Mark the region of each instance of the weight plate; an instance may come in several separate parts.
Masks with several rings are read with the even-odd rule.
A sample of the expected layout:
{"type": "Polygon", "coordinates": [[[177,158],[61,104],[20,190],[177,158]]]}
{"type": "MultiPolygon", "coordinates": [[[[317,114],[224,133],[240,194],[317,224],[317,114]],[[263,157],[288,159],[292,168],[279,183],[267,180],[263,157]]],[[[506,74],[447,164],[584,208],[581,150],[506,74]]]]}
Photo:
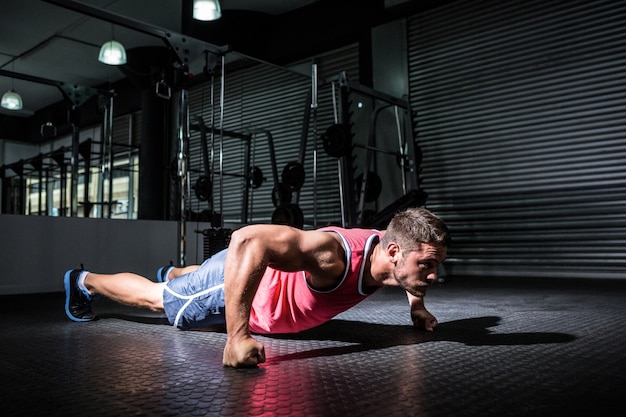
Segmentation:
{"type": "Polygon", "coordinates": [[[260,187],[263,183],[265,178],[264,177],[261,169],[257,166],[253,166],[250,170],[250,186],[254,189],[256,189],[260,187]]]}
{"type": "Polygon", "coordinates": [[[323,147],[325,151],[329,156],[338,158],[349,155],[351,149],[351,140],[349,132],[347,132],[345,127],[340,124],[333,124],[322,134],[321,138],[323,147]]]}
{"type": "Polygon", "coordinates": [[[299,206],[293,203],[289,203],[287,204],[281,205],[276,208],[273,213],[271,223],[273,224],[286,225],[302,229],[304,224],[304,220],[303,213],[299,206]]]}
{"type": "Polygon", "coordinates": [[[287,204],[291,203],[292,197],[292,193],[290,189],[282,183],[279,183],[273,188],[272,193],[272,200],[274,207],[276,207],[287,204]]]}
{"type": "Polygon", "coordinates": [[[210,179],[208,176],[202,175],[197,180],[193,187],[196,197],[201,201],[206,201],[210,198],[212,190],[212,184],[210,179]]]}
{"type": "Polygon", "coordinates": [[[299,191],[302,187],[304,183],[305,179],[305,171],[303,166],[301,163],[294,161],[287,163],[282,172],[282,183],[286,185],[291,191],[299,191]]]}

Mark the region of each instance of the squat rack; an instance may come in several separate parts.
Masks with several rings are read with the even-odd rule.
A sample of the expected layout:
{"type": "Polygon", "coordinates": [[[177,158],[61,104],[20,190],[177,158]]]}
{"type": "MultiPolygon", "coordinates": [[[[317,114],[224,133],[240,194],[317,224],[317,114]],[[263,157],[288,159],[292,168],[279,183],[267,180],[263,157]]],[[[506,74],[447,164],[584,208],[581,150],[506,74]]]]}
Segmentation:
{"type": "Polygon", "coordinates": [[[338,168],[343,212],[342,217],[349,226],[377,224],[399,205],[423,205],[427,198],[427,193],[421,189],[419,175],[422,158],[422,153],[414,137],[413,112],[407,100],[395,97],[348,79],[347,75],[345,71],[328,80],[333,86],[337,84],[339,88],[341,118],[336,117],[336,123],[328,128],[322,136],[323,145],[328,154],[339,159],[338,168]],[[375,153],[388,153],[398,156],[402,178],[403,195],[393,203],[370,218],[365,217],[366,196],[372,183],[372,165],[375,153]],[[383,110],[390,107],[402,110],[406,137],[404,141],[400,139],[402,130],[396,113],[397,126],[400,146],[398,152],[390,152],[376,146],[376,132],[378,117],[383,110]],[[370,120],[367,141],[365,145],[353,143],[353,126],[350,106],[351,94],[355,92],[383,103],[374,108],[370,120]],[[355,178],[356,167],[353,152],[354,148],[361,148],[365,150],[365,164],[362,174],[355,178]]]}

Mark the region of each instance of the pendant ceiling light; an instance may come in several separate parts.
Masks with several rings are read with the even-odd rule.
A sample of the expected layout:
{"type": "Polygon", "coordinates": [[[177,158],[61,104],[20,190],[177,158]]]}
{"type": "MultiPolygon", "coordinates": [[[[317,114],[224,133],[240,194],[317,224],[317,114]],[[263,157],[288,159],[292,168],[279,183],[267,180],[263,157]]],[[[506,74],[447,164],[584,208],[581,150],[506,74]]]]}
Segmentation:
{"type": "MultiPolygon", "coordinates": [[[[23,103],[22,98],[14,89],[14,79],[12,79],[12,85],[11,89],[6,92],[2,97],[0,104],[1,107],[11,110],[21,110],[23,107],[23,103]]],[[[14,63],[13,61],[12,66],[14,72],[14,63]]]]}
{"type": "Polygon", "coordinates": [[[16,92],[12,89],[8,90],[2,97],[1,102],[1,107],[11,110],[20,110],[23,108],[23,104],[21,96],[16,92]]]}
{"type": "Polygon", "coordinates": [[[211,21],[219,19],[221,16],[221,8],[220,4],[218,0],[193,0],[193,18],[197,20],[206,21],[211,21]]]}
{"type": "Polygon", "coordinates": [[[113,40],[106,42],[101,47],[98,60],[103,63],[110,65],[121,65],[126,64],[127,60],[126,52],[124,46],[120,42],[113,40]]]}

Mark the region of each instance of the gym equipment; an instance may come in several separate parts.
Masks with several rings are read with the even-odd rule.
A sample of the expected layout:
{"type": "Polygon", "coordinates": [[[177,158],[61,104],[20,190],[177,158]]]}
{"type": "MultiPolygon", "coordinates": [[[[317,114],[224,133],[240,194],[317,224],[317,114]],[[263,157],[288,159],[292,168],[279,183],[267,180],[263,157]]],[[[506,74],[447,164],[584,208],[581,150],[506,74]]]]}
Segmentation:
{"type": "Polygon", "coordinates": [[[317,119],[318,97],[318,72],[317,63],[312,63],[312,75],[311,100],[310,107],[313,114],[313,135],[314,139],[313,154],[313,226],[317,228],[317,179],[318,157],[317,119]]]}
{"type": "MultiPolygon", "coordinates": [[[[379,176],[374,172],[370,171],[367,176],[368,181],[365,187],[364,194],[364,202],[373,202],[378,198],[382,191],[382,182],[379,176]]],[[[362,172],[355,180],[355,185],[357,190],[362,190],[363,178],[364,176],[362,172]]]]}
{"type": "Polygon", "coordinates": [[[211,197],[213,185],[212,187],[212,180],[211,182],[210,176],[205,175],[201,175],[196,181],[195,185],[192,187],[198,200],[203,201],[208,201],[211,197]]]}
{"type": "MultiPolygon", "coordinates": [[[[194,189],[196,197],[201,201],[208,201],[211,197],[213,188],[213,184],[210,175],[203,174],[198,177],[195,184],[192,188],[194,189]]],[[[259,167],[255,166],[250,168],[250,171],[248,175],[241,174],[223,173],[224,176],[245,177],[249,179],[249,186],[253,189],[258,189],[263,183],[265,179],[262,171],[259,167]]]]}
{"type": "Polygon", "coordinates": [[[265,178],[261,169],[257,166],[253,166],[250,170],[249,175],[249,185],[254,189],[258,189],[263,183],[265,179],[265,178]]]}
{"type": "Polygon", "coordinates": [[[188,168],[188,151],[189,137],[188,114],[189,109],[188,102],[188,90],[184,89],[180,89],[177,93],[177,117],[176,130],[177,148],[176,152],[177,160],[177,192],[179,199],[179,217],[177,226],[179,239],[178,246],[178,263],[181,267],[186,265],[186,224],[188,215],[187,210],[188,201],[187,188],[189,183],[188,168]]]}
{"type": "Polygon", "coordinates": [[[377,213],[365,211],[363,226],[381,229],[385,229],[392,218],[397,212],[410,207],[419,207],[424,205],[429,195],[423,190],[412,190],[377,213]]]}
{"type": "Polygon", "coordinates": [[[282,205],[292,203],[292,193],[290,189],[286,185],[282,183],[278,183],[272,190],[272,202],[275,208],[282,205]]]}
{"type": "MultiPolygon", "coordinates": [[[[23,159],[0,167],[2,186],[2,209],[5,214],[56,215],[65,217],[71,215],[71,204],[69,200],[70,169],[74,152],[71,147],[64,146],[48,152],[40,154],[28,159],[23,159]],[[13,176],[11,172],[18,174],[13,176]]],[[[112,199],[113,193],[109,173],[113,171],[112,161],[121,156],[129,158],[129,164],[133,164],[131,155],[138,150],[134,146],[116,143],[111,146],[107,143],[89,138],[77,144],[77,162],[79,183],[77,204],[78,210],[77,215],[84,217],[111,217],[115,213],[113,209],[120,202],[112,199]],[[99,174],[94,175],[94,166],[101,168],[99,174]],[[108,188],[108,197],[104,194],[108,188]]],[[[128,207],[134,207],[132,183],[128,189],[128,207]]],[[[116,169],[132,170],[136,165],[130,165],[116,169]]],[[[130,219],[132,211],[127,212],[130,219]]]]}
{"type": "MultiPolygon", "coordinates": [[[[339,166],[339,179],[342,192],[342,224],[349,227],[363,224],[364,217],[372,217],[371,207],[365,207],[365,203],[376,203],[382,191],[382,180],[376,173],[376,154],[394,155],[400,168],[402,192],[405,196],[414,191],[422,195],[428,196],[420,187],[421,182],[419,176],[422,154],[414,138],[413,113],[409,102],[348,80],[344,71],[330,81],[333,87],[333,100],[335,84],[339,85],[339,97],[342,105],[335,107],[335,121],[320,135],[324,149],[329,156],[337,158],[339,166]],[[351,105],[355,102],[353,93],[371,100],[373,106],[368,135],[366,143],[354,143],[351,105]],[[377,122],[382,110],[394,109],[398,139],[398,151],[384,149],[376,145],[377,122]],[[365,151],[363,167],[357,167],[354,152],[357,148],[365,151]],[[341,118],[337,117],[337,107],[341,110],[341,118]],[[363,173],[357,176],[357,168],[363,173]]],[[[389,197],[388,191],[385,197],[389,197]]]]}
{"type": "Polygon", "coordinates": [[[218,252],[228,247],[232,233],[232,229],[222,228],[213,228],[209,229],[206,229],[202,231],[204,237],[203,246],[203,250],[204,260],[209,258],[218,252]]]}
{"type": "Polygon", "coordinates": [[[292,161],[287,164],[283,169],[281,178],[284,185],[292,191],[299,191],[302,187],[304,183],[305,179],[305,172],[303,164],[297,161],[292,161]]]}
{"type": "MultiPolygon", "coordinates": [[[[249,189],[259,189],[267,179],[259,166],[251,166],[251,147],[256,134],[264,134],[267,138],[269,148],[273,180],[276,188],[279,183],[272,137],[269,131],[262,129],[251,130],[243,133],[217,129],[205,125],[201,116],[195,116],[196,123],[192,124],[191,129],[200,131],[203,167],[203,172],[196,182],[194,189],[199,200],[204,201],[212,200],[213,185],[215,185],[214,176],[218,174],[221,187],[223,177],[228,176],[245,178],[246,189],[243,194],[241,212],[241,223],[247,223],[250,215],[249,198],[249,189]],[[221,138],[238,139],[245,143],[243,165],[250,168],[245,169],[243,174],[224,172],[221,168],[217,170],[212,169],[213,161],[213,137],[209,142],[208,135],[219,134],[221,138]],[[208,156],[211,149],[211,157],[208,156]]],[[[223,192],[219,192],[221,214],[221,203],[223,196],[223,192]]],[[[224,225],[212,225],[217,228],[224,225]]],[[[212,204],[209,209],[214,209],[212,204]]],[[[220,147],[220,155],[223,148],[220,147]]]]}
{"type": "Polygon", "coordinates": [[[276,208],[272,214],[271,224],[282,224],[300,228],[304,227],[304,220],[302,211],[297,204],[292,202],[293,197],[292,193],[300,190],[304,184],[305,174],[303,163],[292,161],[285,166],[282,172],[281,179],[282,181],[275,185],[272,191],[272,203],[276,208]]]}
{"type": "Polygon", "coordinates": [[[243,174],[224,172],[221,173],[221,176],[225,177],[229,177],[244,178],[246,181],[246,187],[254,189],[259,189],[265,180],[262,170],[258,166],[253,166],[247,172],[243,174]]]}
{"type": "Polygon", "coordinates": [[[389,154],[396,156],[398,160],[398,164],[401,164],[402,159],[407,157],[404,153],[400,151],[398,152],[390,151],[371,146],[352,143],[350,134],[346,128],[341,124],[336,123],[328,127],[321,137],[325,151],[329,156],[339,158],[350,155],[352,148],[359,148],[381,153],[389,154]]]}
{"type": "MultiPolygon", "coordinates": [[[[317,87],[317,65],[313,63],[312,70],[312,87],[307,97],[305,111],[305,115],[302,130],[298,158],[298,160],[287,163],[282,172],[280,183],[276,175],[274,179],[275,183],[272,192],[272,202],[275,208],[271,221],[272,224],[283,224],[292,226],[298,228],[304,228],[304,217],[302,211],[298,205],[300,191],[304,184],[306,175],[303,162],[305,158],[307,138],[311,111],[314,115],[314,125],[313,129],[316,133],[317,87]],[[293,203],[293,193],[296,192],[296,201],[293,203]]],[[[314,198],[313,223],[316,224],[316,215],[317,171],[316,173],[317,165],[316,140],[314,146],[313,171],[313,190],[314,198]]],[[[273,147],[271,155],[273,158],[273,147]]]]}
{"type": "Polygon", "coordinates": [[[350,155],[352,146],[350,134],[342,124],[336,123],[328,127],[322,135],[321,139],[324,150],[329,156],[339,158],[350,155]]]}
{"type": "MultiPolygon", "coordinates": [[[[24,160],[20,160],[9,165],[3,165],[2,168],[2,213],[11,214],[25,214],[25,208],[24,203],[26,199],[26,181],[24,175],[24,160]],[[14,177],[9,177],[6,172],[10,170],[18,175],[14,177]]],[[[65,192],[65,187],[64,176],[61,180],[61,185],[64,192],[65,192]]]]}
{"type": "Polygon", "coordinates": [[[271,223],[274,224],[287,225],[291,226],[302,229],[304,225],[304,218],[303,213],[301,209],[297,204],[291,203],[287,203],[278,206],[275,210],[272,215],[271,223]]]}
{"type": "MultiPolygon", "coordinates": [[[[221,65],[221,74],[224,74],[225,62],[223,56],[228,48],[218,47],[197,39],[143,22],[133,20],[106,10],[84,4],[77,4],[70,2],[63,2],[60,6],[74,11],[129,28],[160,39],[167,44],[169,48],[175,55],[176,61],[172,63],[175,70],[180,73],[188,71],[187,64],[204,54],[208,64],[209,56],[219,56],[221,65]]],[[[188,112],[189,108],[188,91],[185,85],[181,85],[178,96],[178,118],[176,128],[177,132],[178,146],[177,152],[179,165],[179,186],[178,195],[180,199],[180,216],[178,220],[179,243],[178,248],[179,266],[185,266],[185,251],[186,247],[185,238],[186,232],[185,227],[187,202],[186,189],[188,184],[187,169],[187,146],[189,139],[188,129],[189,125],[188,112]]],[[[76,161],[72,160],[72,194],[74,198],[72,208],[73,214],[76,198],[75,188],[77,183],[76,175],[76,161]]],[[[221,80],[220,106],[223,110],[224,98],[224,79],[222,75],[221,80]]],[[[77,145],[78,131],[76,126],[74,137],[74,145],[77,145]]],[[[90,97],[86,94],[79,94],[75,96],[85,100],[90,97]]],[[[183,79],[182,75],[179,79],[183,79]]]]}

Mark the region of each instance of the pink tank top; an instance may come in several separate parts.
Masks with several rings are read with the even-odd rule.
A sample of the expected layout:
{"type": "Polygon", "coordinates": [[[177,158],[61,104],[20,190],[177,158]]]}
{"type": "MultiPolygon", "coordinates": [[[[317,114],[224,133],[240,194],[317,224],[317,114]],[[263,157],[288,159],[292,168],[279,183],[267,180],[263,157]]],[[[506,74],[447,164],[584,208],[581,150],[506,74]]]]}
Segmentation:
{"type": "Polygon", "coordinates": [[[363,271],[365,263],[364,254],[368,253],[371,247],[382,235],[380,231],[365,229],[346,229],[335,227],[327,227],[319,230],[337,233],[341,237],[346,255],[346,269],[341,280],[335,288],[323,291],[315,290],[308,285],[304,271],[287,273],[268,267],[265,272],[253,301],[249,323],[251,332],[265,334],[274,333],[291,333],[303,331],[327,322],[338,314],[347,310],[360,302],[370,295],[363,290],[363,271]]]}

